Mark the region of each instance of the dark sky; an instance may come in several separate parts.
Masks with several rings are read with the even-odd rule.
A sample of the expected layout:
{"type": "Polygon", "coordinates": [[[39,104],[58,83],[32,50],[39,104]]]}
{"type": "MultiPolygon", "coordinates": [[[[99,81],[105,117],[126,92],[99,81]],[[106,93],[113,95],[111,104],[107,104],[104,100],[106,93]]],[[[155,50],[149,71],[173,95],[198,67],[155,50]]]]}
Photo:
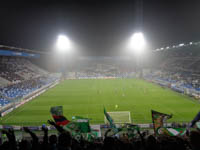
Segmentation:
{"type": "Polygon", "coordinates": [[[11,1],[4,4],[1,1],[0,10],[0,44],[25,48],[48,51],[51,51],[58,34],[63,33],[67,35],[79,48],[79,51],[87,55],[112,55],[119,54],[127,40],[136,31],[142,31],[144,34],[148,44],[148,49],[152,49],[179,43],[183,42],[200,41],[200,0],[143,0],[143,2],[139,0],[78,0],[52,1],[37,2],[28,2],[18,1],[14,3],[11,1]]]}

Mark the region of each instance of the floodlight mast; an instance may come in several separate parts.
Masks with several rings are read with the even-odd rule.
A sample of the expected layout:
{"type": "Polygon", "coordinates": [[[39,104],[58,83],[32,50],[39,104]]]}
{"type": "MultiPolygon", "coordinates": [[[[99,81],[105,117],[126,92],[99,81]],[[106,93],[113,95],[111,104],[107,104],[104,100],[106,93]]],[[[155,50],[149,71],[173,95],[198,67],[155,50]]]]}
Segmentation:
{"type": "Polygon", "coordinates": [[[65,54],[68,54],[70,50],[70,41],[68,37],[64,35],[59,35],[57,40],[56,47],[58,53],[57,53],[59,57],[60,66],[60,70],[62,75],[63,80],[65,78],[66,70],[66,59],[67,55],[65,54]]]}
{"type": "Polygon", "coordinates": [[[134,54],[136,58],[135,57],[136,63],[136,67],[138,73],[139,71],[139,76],[143,76],[142,73],[141,67],[142,63],[142,55],[144,51],[146,44],[144,37],[142,32],[137,32],[133,34],[130,39],[130,48],[131,50],[134,54]]]}

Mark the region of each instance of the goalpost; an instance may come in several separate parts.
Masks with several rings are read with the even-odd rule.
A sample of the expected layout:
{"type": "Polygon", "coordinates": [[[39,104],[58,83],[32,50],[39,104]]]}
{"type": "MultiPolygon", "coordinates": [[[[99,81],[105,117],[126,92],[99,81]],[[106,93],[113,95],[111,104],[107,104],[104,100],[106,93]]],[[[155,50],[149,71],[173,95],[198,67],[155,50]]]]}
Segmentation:
{"type": "MultiPolygon", "coordinates": [[[[119,123],[120,124],[127,123],[131,123],[131,116],[130,111],[119,111],[117,112],[107,112],[112,118],[114,121],[114,123],[119,123]]],[[[104,121],[107,125],[108,122],[105,116],[104,117],[104,121]]]]}

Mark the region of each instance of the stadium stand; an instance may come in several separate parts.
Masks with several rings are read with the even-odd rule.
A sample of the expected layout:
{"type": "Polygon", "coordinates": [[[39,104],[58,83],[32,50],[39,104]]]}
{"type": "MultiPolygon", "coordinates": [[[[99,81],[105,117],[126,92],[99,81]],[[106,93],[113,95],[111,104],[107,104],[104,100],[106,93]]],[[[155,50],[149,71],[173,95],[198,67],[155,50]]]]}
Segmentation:
{"type": "Polygon", "coordinates": [[[130,59],[129,58],[129,57],[125,58],[115,57],[105,57],[101,56],[103,57],[87,57],[83,59],[77,59],[77,63],[71,67],[70,71],[67,72],[67,77],[69,78],[73,78],[73,77],[78,79],[82,78],[118,78],[133,77],[132,73],[134,72],[134,68],[136,68],[132,65],[133,66],[129,65],[132,64],[130,59]]]}
{"type": "Polygon", "coordinates": [[[6,105],[27,95],[40,88],[45,85],[50,84],[48,83],[52,82],[56,79],[51,77],[48,72],[40,68],[29,61],[28,59],[20,57],[2,56],[1,55],[0,64],[0,107],[6,105]]]}
{"type": "Polygon", "coordinates": [[[199,50],[198,45],[188,45],[190,46],[181,47],[169,50],[159,51],[155,53],[155,56],[160,59],[154,64],[154,66],[151,71],[146,77],[148,79],[153,80],[157,82],[159,82],[159,84],[164,85],[168,87],[170,87],[176,91],[183,93],[185,93],[196,98],[200,98],[200,77],[199,72],[200,74],[199,67],[200,61],[199,50]]]}
{"type": "Polygon", "coordinates": [[[7,80],[1,77],[0,76],[0,80],[1,86],[8,85],[10,82],[7,80]]]}

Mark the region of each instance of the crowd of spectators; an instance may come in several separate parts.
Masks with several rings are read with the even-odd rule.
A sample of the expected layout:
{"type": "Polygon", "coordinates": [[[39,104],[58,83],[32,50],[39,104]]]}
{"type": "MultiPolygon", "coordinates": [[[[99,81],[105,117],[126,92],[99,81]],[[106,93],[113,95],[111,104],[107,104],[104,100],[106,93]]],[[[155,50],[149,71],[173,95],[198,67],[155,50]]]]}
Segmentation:
{"type": "Polygon", "coordinates": [[[19,82],[20,83],[17,83],[2,87],[0,87],[0,106],[3,106],[15,101],[22,98],[22,97],[32,93],[34,91],[40,88],[45,85],[49,84],[49,83],[53,82],[54,79],[46,77],[38,77],[33,79],[32,79],[19,82]]]}
{"type": "Polygon", "coordinates": [[[40,72],[39,74],[38,70],[32,68],[33,64],[31,64],[31,62],[26,59],[21,58],[3,57],[0,60],[0,77],[1,77],[11,82],[12,83],[18,83],[24,80],[31,79],[40,76],[40,72]]]}
{"type": "Polygon", "coordinates": [[[192,88],[196,90],[200,90],[200,58],[199,47],[197,46],[190,46],[188,47],[182,47],[175,49],[163,51],[156,53],[156,57],[159,58],[158,62],[153,66],[156,67],[152,69],[156,69],[152,72],[154,73],[155,77],[161,78],[165,80],[167,80],[171,82],[175,82],[177,84],[188,88],[192,88]],[[156,74],[155,72],[160,72],[156,74]]]}
{"type": "Polygon", "coordinates": [[[56,125],[52,120],[48,122],[57,129],[59,133],[58,136],[56,134],[52,134],[48,137],[48,129],[43,126],[42,128],[44,135],[41,141],[38,136],[28,128],[24,126],[24,131],[31,135],[31,140],[23,139],[21,141],[17,141],[13,130],[11,129],[2,131],[3,134],[6,134],[8,141],[1,142],[0,149],[5,150],[199,150],[200,148],[200,141],[199,143],[200,135],[200,131],[195,131],[187,132],[186,136],[173,136],[159,135],[161,136],[150,135],[145,132],[138,131],[138,135],[132,138],[128,138],[125,133],[121,137],[113,136],[107,136],[106,133],[103,137],[94,139],[89,141],[82,138],[77,139],[73,138],[69,132],[64,130],[62,127],[56,125]]]}
{"type": "Polygon", "coordinates": [[[124,78],[133,77],[133,73],[123,72],[111,72],[111,71],[106,73],[102,72],[98,71],[100,72],[92,72],[88,71],[86,72],[76,72],[75,74],[75,78],[79,79],[84,78],[124,78]]]}
{"type": "Polygon", "coordinates": [[[0,107],[8,104],[14,100],[17,100],[31,93],[37,89],[48,83],[53,81],[53,80],[48,74],[46,71],[40,68],[29,61],[28,59],[20,57],[13,57],[1,56],[0,63],[0,107]]]}
{"type": "Polygon", "coordinates": [[[0,75],[3,79],[4,78],[13,83],[16,83],[21,81],[24,80],[23,77],[22,77],[15,73],[18,71],[22,69],[23,69],[19,63],[19,62],[21,62],[16,59],[12,59],[4,57],[1,59],[0,66],[0,75]]]}
{"type": "Polygon", "coordinates": [[[28,80],[15,84],[9,85],[5,87],[0,88],[0,92],[2,92],[6,97],[13,98],[21,97],[35,90],[36,89],[40,88],[43,84],[43,77],[39,77],[37,78],[36,78],[28,80]]]}
{"type": "Polygon", "coordinates": [[[159,78],[169,82],[174,83],[177,85],[182,86],[188,88],[192,88],[198,90],[200,90],[200,76],[186,72],[177,72],[162,70],[164,71],[159,70],[159,71],[157,70],[152,74],[154,78],[159,78]]]}

